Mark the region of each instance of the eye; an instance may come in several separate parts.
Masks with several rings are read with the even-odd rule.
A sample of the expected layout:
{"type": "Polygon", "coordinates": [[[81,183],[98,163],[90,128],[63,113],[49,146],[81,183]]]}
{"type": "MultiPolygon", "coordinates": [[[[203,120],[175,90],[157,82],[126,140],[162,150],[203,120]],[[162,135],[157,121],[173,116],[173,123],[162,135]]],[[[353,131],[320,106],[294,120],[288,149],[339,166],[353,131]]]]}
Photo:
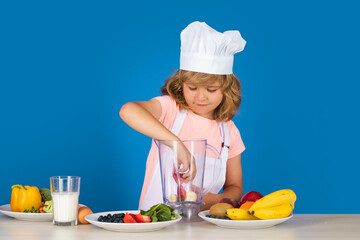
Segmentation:
{"type": "Polygon", "coordinates": [[[212,93],[217,91],[219,89],[209,89],[208,87],[207,91],[212,93]]]}
{"type": "Polygon", "coordinates": [[[194,91],[198,88],[195,87],[192,87],[188,86],[189,90],[194,91]]]}

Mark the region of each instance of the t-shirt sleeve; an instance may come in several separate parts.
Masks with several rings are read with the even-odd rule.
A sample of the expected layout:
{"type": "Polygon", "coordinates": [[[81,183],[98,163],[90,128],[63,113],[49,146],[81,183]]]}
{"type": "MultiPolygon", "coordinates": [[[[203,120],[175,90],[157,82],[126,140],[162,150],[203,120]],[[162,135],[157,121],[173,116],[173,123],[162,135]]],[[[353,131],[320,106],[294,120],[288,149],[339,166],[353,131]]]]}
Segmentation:
{"type": "Polygon", "coordinates": [[[234,157],[242,153],[245,149],[244,143],[243,143],[240,132],[233,122],[234,121],[230,121],[227,125],[230,137],[230,145],[228,157],[229,159],[234,157]]]}
{"type": "Polygon", "coordinates": [[[160,102],[162,108],[162,112],[160,117],[159,120],[163,125],[169,129],[171,129],[176,117],[178,112],[179,112],[179,107],[175,100],[172,97],[168,96],[160,96],[153,98],[160,102]]]}

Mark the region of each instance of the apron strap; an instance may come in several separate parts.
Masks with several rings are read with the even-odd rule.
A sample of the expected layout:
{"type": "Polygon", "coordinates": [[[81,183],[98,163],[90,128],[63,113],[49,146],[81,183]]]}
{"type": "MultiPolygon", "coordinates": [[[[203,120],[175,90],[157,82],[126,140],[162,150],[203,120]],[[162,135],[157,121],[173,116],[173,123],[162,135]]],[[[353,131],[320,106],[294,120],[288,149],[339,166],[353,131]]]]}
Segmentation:
{"type": "Polygon", "coordinates": [[[225,122],[221,122],[220,124],[220,128],[222,139],[222,143],[221,156],[223,165],[221,166],[226,168],[226,165],[228,157],[228,153],[230,145],[230,139],[229,134],[226,123],[225,122]]]}
{"type": "Polygon", "coordinates": [[[226,123],[225,122],[221,122],[220,125],[221,134],[222,138],[222,148],[226,147],[229,148],[230,146],[230,139],[226,123]]]}
{"type": "Polygon", "coordinates": [[[187,111],[183,109],[181,110],[180,110],[178,114],[171,130],[172,133],[176,135],[178,135],[178,133],[179,133],[185,119],[187,112],[187,111]]]}
{"type": "Polygon", "coordinates": [[[227,127],[225,122],[221,122],[220,124],[220,128],[222,144],[221,152],[220,156],[222,161],[222,165],[220,167],[220,174],[218,178],[217,182],[212,188],[209,192],[216,194],[221,190],[225,182],[226,178],[226,169],[228,157],[229,148],[230,144],[230,139],[227,127]]]}

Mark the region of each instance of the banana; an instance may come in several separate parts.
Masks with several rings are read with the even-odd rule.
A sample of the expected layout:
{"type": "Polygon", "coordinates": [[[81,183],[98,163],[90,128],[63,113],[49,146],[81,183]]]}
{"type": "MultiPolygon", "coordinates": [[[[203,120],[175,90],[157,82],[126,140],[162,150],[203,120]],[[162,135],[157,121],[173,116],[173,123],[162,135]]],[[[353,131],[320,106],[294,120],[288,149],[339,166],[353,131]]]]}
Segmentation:
{"type": "Polygon", "coordinates": [[[256,201],[250,208],[249,211],[251,212],[254,210],[261,208],[265,208],[272,207],[288,203],[293,207],[296,200],[296,195],[292,190],[288,189],[282,189],[284,190],[279,190],[269,194],[256,201]]]}
{"type": "Polygon", "coordinates": [[[249,214],[248,210],[244,209],[237,208],[227,209],[227,215],[230,219],[235,220],[258,220],[258,218],[249,214]]]}
{"type": "Polygon", "coordinates": [[[293,210],[293,206],[289,203],[285,203],[280,205],[271,207],[257,208],[249,212],[252,214],[252,215],[260,219],[272,219],[283,218],[287,217],[291,214],[293,210]]]}

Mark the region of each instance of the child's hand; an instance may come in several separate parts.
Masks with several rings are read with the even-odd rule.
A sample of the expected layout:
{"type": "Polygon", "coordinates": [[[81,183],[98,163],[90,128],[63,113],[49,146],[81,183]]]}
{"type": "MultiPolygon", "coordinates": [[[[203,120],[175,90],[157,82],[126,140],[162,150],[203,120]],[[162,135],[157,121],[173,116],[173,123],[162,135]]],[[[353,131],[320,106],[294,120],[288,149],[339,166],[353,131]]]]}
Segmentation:
{"type": "Polygon", "coordinates": [[[177,149],[178,161],[177,171],[180,173],[182,179],[185,183],[194,179],[196,175],[196,167],[195,160],[194,156],[190,153],[183,143],[180,142],[180,143],[177,149]]]}

